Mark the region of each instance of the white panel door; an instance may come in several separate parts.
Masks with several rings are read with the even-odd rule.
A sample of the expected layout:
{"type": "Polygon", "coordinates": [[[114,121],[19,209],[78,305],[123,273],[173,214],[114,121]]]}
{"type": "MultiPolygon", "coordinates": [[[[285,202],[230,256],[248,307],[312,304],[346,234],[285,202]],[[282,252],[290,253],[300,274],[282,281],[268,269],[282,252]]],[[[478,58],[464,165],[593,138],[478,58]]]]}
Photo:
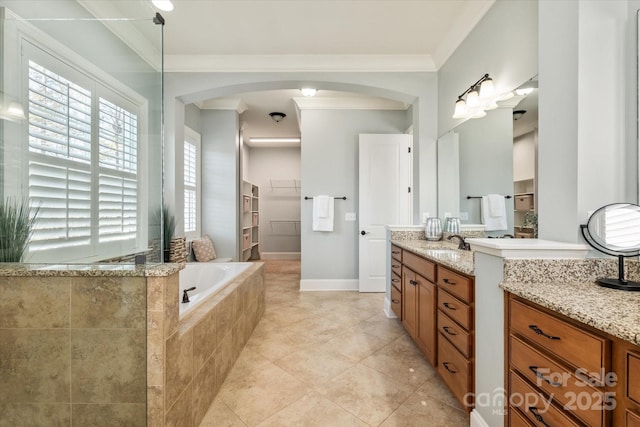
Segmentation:
{"type": "Polygon", "coordinates": [[[359,139],[359,223],[360,230],[359,241],[359,292],[384,292],[386,288],[386,224],[411,224],[411,176],[410,161],[411,155],[409,151],[411,136],[406,134],[360,134],[359,139]]]}

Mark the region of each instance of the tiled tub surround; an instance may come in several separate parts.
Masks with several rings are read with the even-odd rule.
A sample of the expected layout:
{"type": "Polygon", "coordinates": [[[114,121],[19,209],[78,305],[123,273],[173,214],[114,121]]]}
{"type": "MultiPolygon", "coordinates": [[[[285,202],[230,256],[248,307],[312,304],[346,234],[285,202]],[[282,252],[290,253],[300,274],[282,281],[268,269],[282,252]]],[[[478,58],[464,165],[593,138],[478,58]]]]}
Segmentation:
{"type": "Polygon", "coordinates": [[[265,310],[264,268],[262,262],[254,264],[234,279],[225,287],[201,303],[185,316],[179,320],[178,274],[163,278],[149,279],[148,294],[148,367],[148,426],[198,426],[209,408],[219,389],[265,310]]]}
{"type": "Polygon", "coordinates": [[[146,269],[133,266],[56,266],[3,264],[0,269],[0,392],[0,426],[70,426],[103,425],[107,418],[114,425],[146,425],[146,320],[147,276],[177,273],[178,266],[164,266],[146,269]]]}
{"type": "MultiPolygon", "coordinates": [[[[504,268],[504,279],[500,287],[509,292],[631,343],[640,345],[640,293],[605,288],[596,284],[596,279],[601,277],[618,278],[618,264],[616,258],[598,259],[551,260],[539,259],[505,259],[504,268]]],[[[625,260],[625,277],[629,280],[640,280],[640,262],[625,260]]]]}
{"type": "Polygon", "coordinates": [[[264,310],[264,268],[258,262],[183,320],[178,320],[178,264],[149,265],[138,267],[131,265],[47,265],[3,264],[0,268],[0,368],[0,426],[72,426],[103,425],[109,419],[109,425],[150,426],[197,425],[264,310]]]}

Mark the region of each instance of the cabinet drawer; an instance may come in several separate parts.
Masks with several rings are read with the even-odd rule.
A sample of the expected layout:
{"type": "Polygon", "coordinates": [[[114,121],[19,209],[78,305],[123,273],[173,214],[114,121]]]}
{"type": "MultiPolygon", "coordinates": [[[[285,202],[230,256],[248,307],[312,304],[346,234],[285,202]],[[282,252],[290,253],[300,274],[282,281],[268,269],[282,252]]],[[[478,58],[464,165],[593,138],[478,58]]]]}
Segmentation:
{"type": "Polygon", "coordinates": [[[438,265],[438,285],[453,295],[468,303],[472,301],[473,290],[472,288],[471,279],[455,273],[452,271],[438,265]]]}
{"type": "Polygon", "coordinates": [[[510,405],[509,410],[510,418],[510,422],[509,427],[531,427],[533,426],[523,414],[517,409],[510,405]]]}
{"type": "Polygon", "coordinates": [[[401,277],[402,271],[402,263],[392,258],[390,263],[392,274],[392,279],[393,277],[393,273],[394,273],[398,276],[396,277],[401,277]]]}
{"type": "Polygon", "coordinates": [[[391,310],[395,313],[399,320],[402,320],[402,294],[395,286],[391,286],[391,310]]]}
{"type": "Polygon", "coordinates": [[[464,357],[442,334],[438,333],[438,366],[437,368],[438,372],[451,391],[454,396],[465,408],[469,409],[473,407],[473,397],[469,397],[468,393],[472,391],[471,387],[472,379],[471,362],[464,357]]]}
{"type": "Polygon", "coordinates": [[[446,315],[442,313],[442,311],[438,310],[437,321],[438,331],[452,343],[462,354],[467,359],[471,353],[471,340],[472,336],[455,322],[446,315]]]}
{"type": "Polygon", "coordinates": [[[627,388],[626,393],[628,398],[636,403],[640,405],[640,355],[629,352],[627,352],[627,376],[626,380],[627,388]]]}
{"type": "Polygon", "coordinates": [[[574,415],[592,427],[602,427],[605,423],[605,413],[601,408],[605,404],[603,392],[590,386],[572,374],[573,372],[557,364],[539,352],[516,337],[510,336],[509,341],[510,345],[509,358],[511,368],[516,370],[538,388],[550,395],[562,406],[571,405],[565,409],[573,411],[574,415]]]}
{"type": "Polygon", "coordinates": [[[402,263],[402,252],[403,252],[401,248],[397,246],[393,245],[391,245],[391,257],[401,263],[402,263]]]}
{"type": "Polygon", "coordinates": [[[628,410],[626,412],[626,427],[640,427],[640,415],[637,414],[628,410]]]}
{"type": "Polygon", "coordinates": [[[440,288],[438,290],[438,308],[449,317],[457,322],[468,331],[472,329],[471,325],[473,316],[471,314],[471,308],[467,305],[440,288]]]}
{"type": "Polygon", "coordinates": [[[567,362],[571,368],[585,370],[595,379],[601,382],[603,381],[601,368],[606,366],[605,363],[610,351],[609,341],[580,329],[557,317],[549,315],[518,301],[511,299],[509,307],[509,323],[512,330],[553,353],[562,360],[567,362]]]}
{"type": "Polygon", "coordinates": [[[421,275],[425,278],[435,283],[435,271],[436,267],[434,263],[423,258],[419,256],[407,251],[403,251],[403,264],[410,268],[415,272],[421,275]]]}
{"type": "Polygon", "coordinates": [[[398,292],[401,292],[402,285],[401,281],[401,277],[393,271],[392,270],[391,277],[391,285],[396,288],[398,292]]]}
{"type": "Polygon", "coordinates": [[[548,399],[539,393],[518,375],[511,370],[509,375],[511,399],[510,400],[511,404],[520,410],[534,426],[544,427],[555,426],[569,427],[572,426],[579,427],[579,425],[566,415],[564,411],[549,403],[548,399]],[[515,399],[514,395],[519,397],[515,399]]]}

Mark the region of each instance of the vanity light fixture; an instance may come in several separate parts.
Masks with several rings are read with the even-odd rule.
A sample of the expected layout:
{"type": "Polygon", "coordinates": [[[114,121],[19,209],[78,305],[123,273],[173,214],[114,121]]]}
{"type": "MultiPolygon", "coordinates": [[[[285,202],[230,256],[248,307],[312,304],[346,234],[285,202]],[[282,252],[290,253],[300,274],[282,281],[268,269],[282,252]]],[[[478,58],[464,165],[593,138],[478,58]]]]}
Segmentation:
{"type": "Polygon", "coordinates": [[[317,89],[311,88],[304,88],[300,89],[302,93],[305,97],[311,97],[316,95],[317,89]]]}
{"type": "Polygon", "coordinates": [[[158,9],[168,12],[173,10],[174,6],[171,0],[152,0],[152,4],[158,9]]]}
{"type": "Polygon", "coordinates": [[[277,123],[278,123],[283,120],[286,116],[286,114],[281,112],[272,112],[268,115],[277,123]]]}
{"type": "Polygon", "coordinates": [[[479,118],[486,116],[486,111],[494,109],[498,107],[496,101],[505,95],[497,95],[493,81],[487,73],[476,82],[472,85],[460,95],[458,97],[455,104],[455,110],[453,116],[454,119],[465,118],[479,118]]]}
{"type": "Polygon", "coordinates": [[[513,118],[514,120],[518,120],[528,111],[524,110],[516,110],[514,111],[513,112],[513,118]]]}

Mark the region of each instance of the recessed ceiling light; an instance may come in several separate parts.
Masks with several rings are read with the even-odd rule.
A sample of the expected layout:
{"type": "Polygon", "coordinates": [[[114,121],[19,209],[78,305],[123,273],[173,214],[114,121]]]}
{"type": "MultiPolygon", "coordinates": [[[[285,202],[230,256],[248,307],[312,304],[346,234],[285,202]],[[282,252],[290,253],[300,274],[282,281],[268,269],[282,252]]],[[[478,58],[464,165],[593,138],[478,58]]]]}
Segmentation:
{"type": "Polygon", "coordinates": [[[152,0],[153,5],[157,8],[163,11],[167,11],[168,12],[173,10],[174,6],[171,0],[152,0]]]}

